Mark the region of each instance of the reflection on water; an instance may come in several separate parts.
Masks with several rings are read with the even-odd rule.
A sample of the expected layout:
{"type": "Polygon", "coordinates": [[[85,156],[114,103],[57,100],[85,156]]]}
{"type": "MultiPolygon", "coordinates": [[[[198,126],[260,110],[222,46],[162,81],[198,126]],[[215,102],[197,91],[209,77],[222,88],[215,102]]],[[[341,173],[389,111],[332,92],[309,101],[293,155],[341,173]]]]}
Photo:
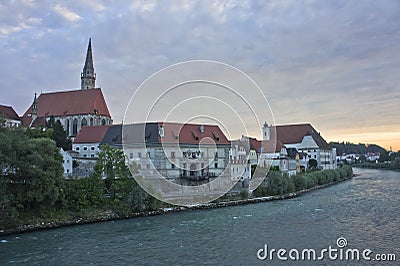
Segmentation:
{"type": "MultiPolygon", "coordinates": [[[[153,217],[149,217],[79,226],[39,232],[3,237],[0,244],[0,263],[55,264],[88,264],[92,263],[123,264],[245,264],[271,264],[276,265],[279,261],[258,261],[256,251],[266,244],[274,248],[297,249],[311,248],[320,249],[336,244],[336,239],[342,236],[348,240],[348,247],[362,249],[369,248],[376,252],[385,253],[395,253],[400,260],[400,236],[398,232],[400,225],[400,172],[354,169],[359,175],[351,180],[292,199],[216,209],[189,211],[153,217]]],[[[346,263],[337,261],[333,264],[341,265],[346,263]]]]}

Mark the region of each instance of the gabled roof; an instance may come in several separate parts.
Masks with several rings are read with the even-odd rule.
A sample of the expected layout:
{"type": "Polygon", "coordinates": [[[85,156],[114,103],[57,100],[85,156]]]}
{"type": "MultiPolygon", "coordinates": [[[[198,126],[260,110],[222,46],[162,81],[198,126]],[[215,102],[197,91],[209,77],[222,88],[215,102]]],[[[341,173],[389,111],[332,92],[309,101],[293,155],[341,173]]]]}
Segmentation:
{"type": "Polygon", "coordinates": [[[261,141],[260,141],[255,138],[249,138],[250,146],[251,149],[256,151],[258,154],[261,150],[261,141]]]}
{"type": "Polygon", "coordinates": [[[194,144],[198,145],[202,141],[207,141],[207,139],[217,144],[230,144],[230,143],[221,129],[217,125],[197,124],[180,123],[162,122],[158,122],[158,128],[163,126],[164,132],[164,136],[162,139],[158,133],[158,129],[156,133],[158,134],[157,142],[168,143],[175,143],[194,144]]]}
{"type": "Polygon", "coordinates": [[[276,141],[272,140],[262,140],[261,143],[262,152],[265,153],[276,153],[281,151],[282,147],[284,147],[284,145],[281,141],[277,140],[276,141]]]}
{"type": "Polygon", "coordinates": [[[329,145],[322,137],[313,127],[312,125],[307,123],[308,124],[279,125],[275,126],[276,130],[276,135],[277,139],[284,144],[290,144],[301,143],[305,135],[309,135],[313,138],[316,143],[320,148],[328,149],[332,148],[329,145]]]}
{"type": "Polygon", "coordinates": [[[73,143],[75,144],[80,143],[100,143],[102,140],[109,126],[83,126],[81,130],[77,135],[73,143]]]}
{"type": "MultiPolygon", "coordinates": [[[[37,99],[38,112],[37,117],[45,117],[56,116],[63,117],[73,115],[87,114],[100,115],[111,117],[102,92],[100,88],[94,89],[66,91],[47,93],[42,93],[37,99]]],[[[31,121],[32,104],[22,116],[23,125],[28,127],[31,121]]]]}
{"type": "Polygon", "coordinates": [[[110,125],[107,130],[103,138],[100,143],[100,145],[103,145],[108,144],[111,146],[118,146],[118,147],[122,146],[122,125],[120,124],[116,124],[118,125],[110,125]]]}
{"type": "Polygon", "coordinates": [[[20,120],[20,118],[13,108],[10,106],[0,105],[0,115],[4,116],[6,118],[14,120],[20,120]]]}
{"type": "Polygon", "coordinates": [[[124,144],[145,144],[143,143],[152,144],[171,143],[190,144],[199,145],[201,142],[209,144],[213,142],[218,145],[218,144],[231,145],[225,135],[217,125],[207,125],[164,122],[149,122],[147,123],[141,123],[125,125],[123,126],[119,125],[110,127],[102,141],[101,144],[119,145],[122,144],[122,139],[121,134],[123,134],[124,144]],[[164,132],[164,137],[160,136],[159,131],[161,127],[164,132]]]}

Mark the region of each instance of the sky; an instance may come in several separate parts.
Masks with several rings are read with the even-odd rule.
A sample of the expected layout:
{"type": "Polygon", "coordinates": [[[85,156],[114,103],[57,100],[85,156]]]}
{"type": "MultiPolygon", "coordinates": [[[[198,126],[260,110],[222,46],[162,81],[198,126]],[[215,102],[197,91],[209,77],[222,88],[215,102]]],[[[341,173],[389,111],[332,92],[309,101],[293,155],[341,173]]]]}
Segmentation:
{"type": "Polygon", "coordinates": [[[327,141],[348,141],[358,143],[374,143],[400,151],[400,108],[398,103],[400,98],[400,2],[396,0],[374,1],[342,1],[338,0],[314,1],[245,1],[90,1],[13,1],[1,0],[0,5],[0,104],[13,106],[21,116],[32,102],[35,93],[78,89],[88,42],[92,38],[94,64],[97,75],[96,85],[102,88],[114,122],[119,124],[123,119],[125,110],[134,91],[152,74],[170,65],[189,60],[214,60],[234,66],[250,76],[258,85],[269,102],[276,124],[311,122],[327,141]]]}

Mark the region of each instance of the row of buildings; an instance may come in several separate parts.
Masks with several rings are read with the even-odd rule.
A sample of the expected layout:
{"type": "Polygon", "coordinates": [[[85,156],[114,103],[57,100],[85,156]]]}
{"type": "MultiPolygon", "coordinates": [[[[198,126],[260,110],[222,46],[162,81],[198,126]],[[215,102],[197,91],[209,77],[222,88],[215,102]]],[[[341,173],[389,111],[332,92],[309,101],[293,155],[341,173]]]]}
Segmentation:
{"type": "Polygon", "coordinates": [[[72,150],[68,151],[61,150],[65,176],[86,176],[92,171],[94,163],[102,146],[106,144],[116,148],[124,149],[127,163],[134,163],[139,170],[146,175],[151,175],[155,170],[175,182],[210,180],[222,174],[230,176],[234,179],[250,179],[251,165],[271,166],[291,175],[306,170],[312,165],[320,169],[336,169],[336,150],[330,147],[320,134],[311,124],[279,125],[269,125],[265,123],[262,127],[262,139],[244,136],[236,140],[229,140],[218,125],[200,124],[187,124],[167,122],[152,122],[127,125],[114,125],[101,88],[95,86],[96,74],[94,70],[91,41],[89,40],[85,63],[81,75],[81,89],[58,92],[35,94],[31,105],[21,117],[9,106],[0,105],[0,114],[5,120],[5,126],[14,126],[35,127],[41,125],[46,126],[51,117],[60,122],[67,134],[72,140],[72,150]]]}

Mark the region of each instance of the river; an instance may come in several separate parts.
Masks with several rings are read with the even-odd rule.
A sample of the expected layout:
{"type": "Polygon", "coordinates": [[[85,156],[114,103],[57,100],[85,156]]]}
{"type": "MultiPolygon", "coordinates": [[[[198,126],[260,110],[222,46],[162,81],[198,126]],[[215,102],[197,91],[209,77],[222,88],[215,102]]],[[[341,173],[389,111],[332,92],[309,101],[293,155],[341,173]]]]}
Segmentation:
{"type": "MultiPolygon", "coordinates": [[[[336,239],[343,237],[347,240],[347,246],[341,249],[373,250],[369,258],[375,259],[375,254],[395,254],[398,262],[388,262],[384,265],[398,265],[400,258],[400,172],[363,169],[353,169],[359,175],[350,180],[322,189],[314,191],[293,199],[205,210],[187,211],[152,217],[147,217],[85,225],[0,237],[0,264],[74,265],[81,264],[190,265],[204,264],[227,265],[276,265],[288,263],[278,259],[276,252],[272,260],[268,257],[264,261],[257,259],[257,252],[267,244],[268,250],[285,248],[288,261],[296,260],[295,253],[291,253],[292,258],[288,255],[291,249],[298,249],[300,254],[305,249],[315,249],[319,257],[319,251],[330,246],[339,250],[336,239]]],[[[323,261],[297,261],[296,265],[316,265],[331,264],[337,265],[360,264],[381,265],[381,262],[362,260],[358,261],[332,260],[325,252],[323,261]]]]}

